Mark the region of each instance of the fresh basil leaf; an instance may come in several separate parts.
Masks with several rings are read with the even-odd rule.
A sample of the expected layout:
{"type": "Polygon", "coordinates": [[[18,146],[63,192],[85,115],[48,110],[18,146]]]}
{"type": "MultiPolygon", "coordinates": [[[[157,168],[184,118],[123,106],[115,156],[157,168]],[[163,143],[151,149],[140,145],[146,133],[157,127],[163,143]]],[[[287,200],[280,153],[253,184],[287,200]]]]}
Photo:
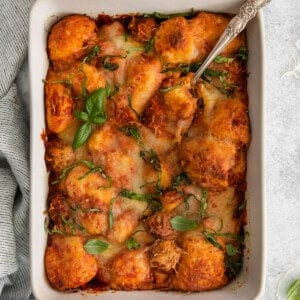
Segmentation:
{"type": "Polygon", "coordinates": [[[207,232],[208,231],[203,230],[205,231],[202,231],[203,234],[206,240],[216,247],[216,248],[221,249],[222,249],[222,247],[217,241],[215,238],[215,235],[207,232]]]}
{"type": "Polygon", "coordinates": [[[106,122],[107,120],[107,116],[91,116],[89,119],[91,123],[98,125],[100,125],[106,122]]]}
{"type": "Polygon", "coordinates": [[[177,217],[173,217],[170,221],[172,228],[178,231],[188,231],[193,230],[197,228],[197,224],[194,220],[188,219],[182,216],[175,216],[177,217]]]}
{"type": "Polygon", "coordinates": [[[295,281],[289,286],[287,293],[287,300],[299,300],[300,298],[300,279],[299,279],[295,281]]]}
{"type": "Polygon", "coordinates": [[[179,16],[187,17],[191,17],[195,16],[195,12],[192,8],[191,11],[187,12],[177,13],[171,14],[167,14],[156,12],[151,13],[142,15],[145,18],[149,18],[164,19],[168,19],[179,16]]]}
{"type": "Polygon", "coordinates": [[[88,114],[91,114],[92,112],[97,113],[103,113],[104,111],[104,103],[106,92],[107,91],[103,88],[99,88],[89,95],[86,100],[85,107],[88,114]]]}
{"type": "Polygon", "coordinates": [[[103,252],[108,249],[109,244],[103,241],[96,239],[93,239],[89,240],[84,244],[84,248],[87,253],[92,254],[98,254],[103,252]]]}
{"type": "Polygon", "coordinates": [[[79,128],[76,133],[73,141],[73,145],[72,145],[74,149],[76,149],[82,146],[88,139],[91,134],[92,131],[91,124],[88,122],[84,123],[79,127],[79,128]]]}
{"type": "Polygon", "coordinates": [[[74,111],[74,113],[75,117],[83,121],[88,121],[89,117],[87,113],[80,111],[74,111]]]}
{"type": "Polygon", "coordinates": [[[218,55],[214,60],[214,62],[219,63],[217,64],[227,63],[231,63],[233,62],[235,58],[234,57],[232,58],[222,56],[218,55]]]}
{"type": "Polygon", "coordinates": [[[140,248],[140,244],[132,237],[131,237],[127,239],[126,242],[127,247],[129,250],[138,249],[140,248]]]}
{"type": "Polygon", "coordinates": [[[239,253],[238,249],[231,244],[227,244],[226,247],[226,251],[227,255],[232,256],[237,255],[235,254],[239,253]]]}

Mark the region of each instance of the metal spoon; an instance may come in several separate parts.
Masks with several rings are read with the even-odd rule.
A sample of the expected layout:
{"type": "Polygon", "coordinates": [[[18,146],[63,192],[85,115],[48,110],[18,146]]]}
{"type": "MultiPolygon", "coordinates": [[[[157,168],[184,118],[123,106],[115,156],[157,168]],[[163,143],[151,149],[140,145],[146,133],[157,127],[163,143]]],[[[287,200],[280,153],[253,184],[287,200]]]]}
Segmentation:
{"type": "Polygon", "coordinates": [[[239,12],[234,18],[232,18],[223,34],[219,39],[214,47],[208,56],[203,63],[198,69],[195,73],[192,82],[193,86],[198,81],[200,77],[207,68],[208,66],[216,57],[223,49],[231,41],[244,29],[246,25],[250,20],[254,18],[260,8],[261,8],[272,0],[248,0],[240,7],[239,12]]]}

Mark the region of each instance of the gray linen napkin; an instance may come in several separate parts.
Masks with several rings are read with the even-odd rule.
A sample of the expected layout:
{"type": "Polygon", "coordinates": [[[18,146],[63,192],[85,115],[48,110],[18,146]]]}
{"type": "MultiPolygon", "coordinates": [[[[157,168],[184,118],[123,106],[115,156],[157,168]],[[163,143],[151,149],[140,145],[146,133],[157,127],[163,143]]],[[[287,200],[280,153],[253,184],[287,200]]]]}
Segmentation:
{"type": "Polygon", "coordinates": [[[28,299],[31,293],[30,282],[29,247],[29,226],[28,222],[29,202],[29,131],[27,111],[24,104],[18,97],[17,88],[15,81],[16,76],[23,61],[27,50],[29,10],[35,0],[2,0],[0,7],[0,299],[28,299]]]}

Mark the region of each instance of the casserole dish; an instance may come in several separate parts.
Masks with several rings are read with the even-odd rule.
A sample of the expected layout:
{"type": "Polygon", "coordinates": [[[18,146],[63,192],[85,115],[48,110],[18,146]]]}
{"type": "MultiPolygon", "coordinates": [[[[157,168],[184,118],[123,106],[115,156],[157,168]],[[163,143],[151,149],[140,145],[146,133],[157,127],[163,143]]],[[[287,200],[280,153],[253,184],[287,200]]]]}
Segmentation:
{"type": "MultiPolygon", "coordinates": [[[[165,13],[171,13],[177,11],[185,11],[190,9],[234,13],[234,9],[239,6],[239,2],[232,2],[225,4],[217,1],[212,6],[204,4],[200,5],[193,1],[182,3],[174,2],[172,11],[164,5],[157,2],[147,3],[139,2],[139,5],[125,1],[111,1],[109,5],[98,3],[94,1],[88,1],[83,4],[74,1],[71,8],[67,1],[62,2],[50,1],[38,1],[32,11],[30,25],[30,66],[32,99],[31,100],[31,132],[32,136],[31,143],[31,180],[31,205],[31,234],[32,280],[33,290],[37,298],[50,299],[75,299],[83,297],[83,292],[75,294],[64,294],[54,291],[47,282],[44,270],[44,252],[46,244],[46,235],[43,230],[44,217],[43,212],[46,208],[47,186],[47,173],[44,162],[44,148],[41,134],[45,128],[43,94],[43,85],[41,79],[45,78],[48,62],[46,48],[47,31],[55,21],[65,15],[73,13],[85,13],[93,17],[102,12],[112,15],[136,12],[147,13],[158,11],[165,13]]],[[[262,140],[262,88],[262,39],[261,16],[258,16],[248,27],[248,46],[250,54],[249,69],[251,76],[249,80],[249,99],[250,119],[252,123],[252,144],[249,150],[248,159],[248,172],[247,176],[248,186],[248,220],[249,226],[246,230],[250,233],[246,240],[244,269],[238,278],[227,287],[213,292],[187,295],[191,299],[196,298],[215,299],[216,297],[224,299],[253,299],[258,295],[263,284],[264,272],[263,258],[264,254],[263,245],[263,189],[262,140]],[[256,43],[259,38],[260,43],[256,43]]],[[[175,297],[181,297],[181,293],[149,292],[130,292],[130,297],[135,298],[145,297],[149,299],[175,297]]],[[[117,299],[123,296],[124,292],[111,293],[105,292],[106,299],[117,299]]],[[[85,294],[84,298],[94,296],[85,294]]]]}

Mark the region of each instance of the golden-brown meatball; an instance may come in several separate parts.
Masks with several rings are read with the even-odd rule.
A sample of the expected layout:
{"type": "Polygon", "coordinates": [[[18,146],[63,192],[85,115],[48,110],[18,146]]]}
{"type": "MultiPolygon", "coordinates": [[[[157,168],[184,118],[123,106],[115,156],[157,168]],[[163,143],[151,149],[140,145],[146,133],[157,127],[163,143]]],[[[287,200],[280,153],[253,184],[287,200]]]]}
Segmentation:
{"type": "Polygon", "coordinates": [[[47,121],[48,129],[53,132],[59,133],[71,125],[74,119],[73,112],[75,105],[72,98],[70,88],[63,83],[59,83],[62,79],[59,75],[55,73],[50,69],[49,69],[46,80],[45,89],[46,120],[47,121]]]}
{"type": "Polygon", "coordinates": [[[48,170],[55,173],[57,175],[59,175],[63,170],[65,168],[73,163],[75,159],[75,155],[73,150],[72,147],[63,141],[58,139],[54,139],[46,143],[46,150],[45,159],[47,166],[48,170]]]}
{"type": "Polygon", "coordinates": [[[111,280],[110,284],[111,288],[115,289],[132,290],[136,290],[153,289],[153,276],[151,272],[149,261],[149,255],[144,248],[140,248],[142,249],[127,251],[115,257],[112,264],[111,271],[111,280]]]}
{"type": "Polygon", "coordinates": [[[194,40],[189,29],[187,20],[182,17],[175,17],[163,22],[157,30],[155,34],[155,48],[158,53],[162,58],[165,63],[173,63],[171,64],[185,63],[190,64],[197,56],[197,50],[195,47],[194,40]]]}
{"type": "Polygon", "coordinates": [[[239,167],[240,159],[236,147],[231,143],[209,137],[204,137],[198,136],[191,139],[184,140],[180,148],[181,165],[189,177],[200,186],[217,189],[226,187],[239,181],[244,176],[245,168],[239,167]],[[234,169],[238,166],[238,170],[234,169]]]}
{"type": "Polygon", "coordinates": [[[77,288],[89,282],[97,274],[97,262],[95,257],[86,253],[83,247],[83,240],[79,237],[52,236],[49,244],[46,250],[45,258],[46,272],[48,278],[51,284],[55,289],[62,290],[77,288]]]}
{"type": "Polygon", "coordinates": [[[175,270],[177,264],[181,256],[182,252],[182,250],[178,247],[177,246],[173,240],[156,240],[154,244],[152,246],[150,252],[150,264],[151,268],[159,270],[164,272],[168,272],[172,270],[175,270]]]}
{"type": "MultiPolygon", "coordinates": [[[[230,19],[230,18],[223,15],[203,12],[201,12],[195,17],[188,21],[188,29],[195,43],[195,46],[197,50],[197,60],[201,60],[205,58],[209,53],[212,49],[221,35],[224,31],[230,19]]],[[[231,55],[237,51],[240,47],[245,46],[245,35],[240,35],[232,41],[229,45],[225,47],[222,54],[227,55],[231,55]]]]}
{"type": "MultiPolygon", "coordinates": [[[[175,279],[173,281],[173,285],[175,289],[185,291],[203,291],[221,287],[228,282],[225,272],[226,271],[225,264],[225,255],[224,250],[219,249],[206,240],[198,234],[193,233],[192,235],[185,237],[181,248],[185,251],[178,265],[175,279]]],[[[219,237],[218,242],[223,246],[222,240],[219,237]]]]}
{"type": "Polygon", "coordinates": [[[49,56],[50,60],[54,63],[61,61],[71,61],[81,57],[85,50],[89,48],[88,45],[90,44],[94,44],[97,37],[97,30],[95,21],[86,16],[80,15],[72,15],[64,18],[57,22],[52,28],[48,38],[48,46],[49,56]]]}
{"type": "Polygon", "coordinates": [[[171,226],[170,221],[174,215],[174,214],[167,212],[159,211],[148,217],[145,221],[145,223],[150,233],[151,233],[162,238],[168,239],[172,239],[176,238],[177,234],[177,233],[171,226]]]}

